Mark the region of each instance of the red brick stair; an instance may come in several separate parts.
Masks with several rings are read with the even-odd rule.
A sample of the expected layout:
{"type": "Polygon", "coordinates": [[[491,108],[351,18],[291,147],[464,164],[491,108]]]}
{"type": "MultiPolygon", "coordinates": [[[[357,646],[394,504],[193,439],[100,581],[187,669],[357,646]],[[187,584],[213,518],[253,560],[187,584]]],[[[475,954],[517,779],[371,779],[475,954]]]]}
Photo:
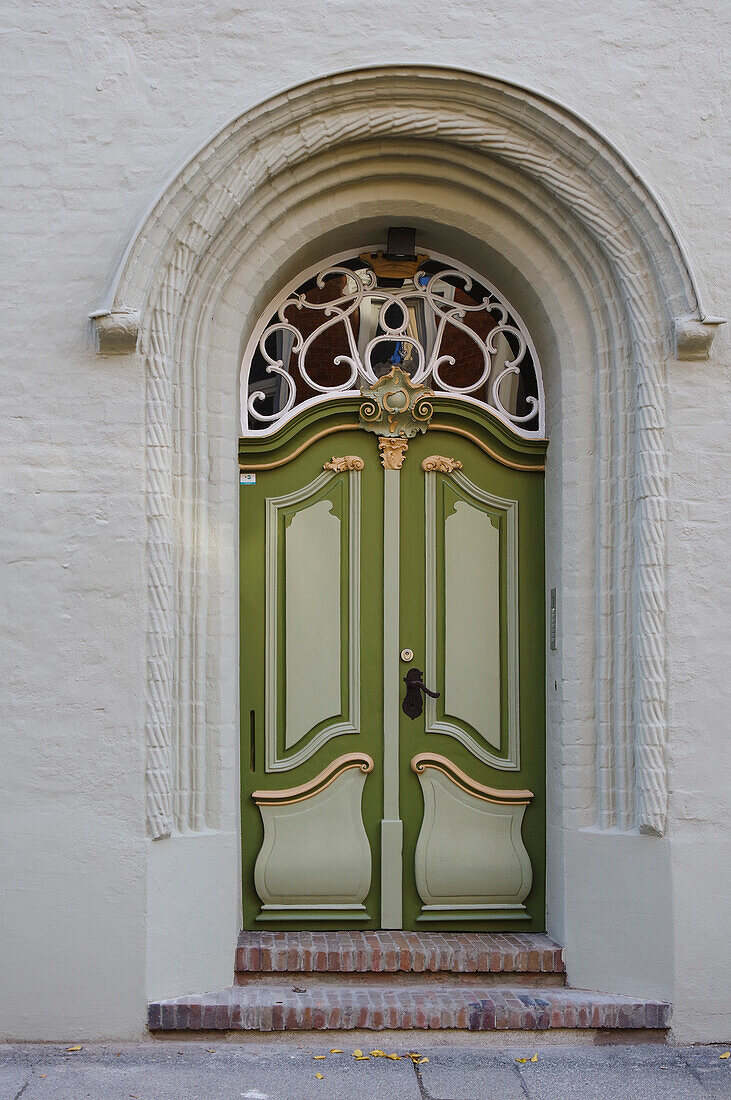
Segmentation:
{"type": "Polygon", "coordinates": [[[671,1006],[663,1002],[566,989],[562,949],[545,935],[510,935],[377,932],[245,932],[240,937],[236,959],[236,982],[228,989],[150,1003],[147,1023],[151,1030],[252,1030],[256,1031],[445,1028],[479,1031],[564,1028],[599,1029],[663,1029],[669,1026],[671,1006]]]}
{"type": "Polygon", "coordinates": [[[562,948],[544,934],[507,934],[493,935],[481,933],[455,934],[376,931],[372,932],[315,932],[258,931],[240,933],[236,958],[236,973],[312,972],[317,973],[417,973],[446,971],[452,973],[506,973],[563,974],[565,970],[562,948]]]}

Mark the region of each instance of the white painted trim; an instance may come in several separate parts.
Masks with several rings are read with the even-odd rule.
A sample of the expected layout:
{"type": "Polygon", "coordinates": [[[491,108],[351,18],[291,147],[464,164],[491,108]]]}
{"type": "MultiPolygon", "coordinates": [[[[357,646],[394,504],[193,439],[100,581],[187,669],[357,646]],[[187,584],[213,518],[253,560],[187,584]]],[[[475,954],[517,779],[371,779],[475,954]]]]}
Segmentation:
{"type": "Polygon", "coordinates": [[[381,927],[385,929],[401,929],[403,925],[402,912],[402,862],[403,824],[400,818],[400,720],[401,716],[400,643],[400,470],[383,469],[384,496],[383,515],[383,797],[383,818],[381,824],[381,927]]]}

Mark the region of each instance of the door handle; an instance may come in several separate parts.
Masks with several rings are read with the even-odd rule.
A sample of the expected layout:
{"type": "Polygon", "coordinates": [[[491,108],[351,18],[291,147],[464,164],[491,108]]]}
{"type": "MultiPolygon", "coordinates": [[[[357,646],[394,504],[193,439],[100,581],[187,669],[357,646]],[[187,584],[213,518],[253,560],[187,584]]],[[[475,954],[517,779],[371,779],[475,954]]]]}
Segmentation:
{"type": "Polygon", "coordinates": [[[441,693],[432,691],[426,687],[422,680],[423,672],[416,668],[411,668],[403,679],[406,685],[406,693],[402,703],[402,709],[407,716],[413,720],[421,715],[423,707],[422,693],[435,699],[439,697],[441,693]]]}

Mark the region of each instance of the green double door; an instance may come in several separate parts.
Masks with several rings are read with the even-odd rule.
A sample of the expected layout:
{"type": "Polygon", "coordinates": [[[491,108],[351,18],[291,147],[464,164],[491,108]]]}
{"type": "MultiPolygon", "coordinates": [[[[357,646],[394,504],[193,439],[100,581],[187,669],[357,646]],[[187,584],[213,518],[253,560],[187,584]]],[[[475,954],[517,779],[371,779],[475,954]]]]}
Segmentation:
{"type": "Polygon", "coordinates": [[[241,442],[240,563],[242,833],[244,926],[248,928],[391,928],[445,930],[541,930],[544,926],[545,797],[543,457],[541,447],[515,438],[477,410],[442,402],[428,428],[391,459],[374,435],[359,430],[354,412],[322,409],[299,419],[271,439],[241,442]],[[409,715],[402,706],[411,679],[409,715]]]}

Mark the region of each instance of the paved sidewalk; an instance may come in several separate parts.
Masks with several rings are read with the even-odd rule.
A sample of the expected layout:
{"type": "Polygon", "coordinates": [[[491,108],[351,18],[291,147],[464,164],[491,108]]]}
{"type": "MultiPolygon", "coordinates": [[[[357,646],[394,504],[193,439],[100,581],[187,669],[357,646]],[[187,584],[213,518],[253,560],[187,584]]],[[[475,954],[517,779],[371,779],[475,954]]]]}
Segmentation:
{"type": "Polygon", "coordinates": [[[401,1060],[373,1057],[361,1061],[353,1057],[352,1037],[299,1035],[295,1037],[252,1037],[249,1042],[172,1040],[120,1045],[86,1044],[77,1052],[58,1045],[0,1045],[0,1100],[200,1100],[308,1100],[313,1097],[325,1100],[686,1100],[731,1099],[731,1059],[721,1060],[725,1047],[674,1047],[659,1045],[594,1045],[502,1047],[484,1043],[479,1036],[469,1036],[469,1042],[435,1042],[428,1032],[414,1032],[386,1045],[375,1035],[358,1039],[365,1054],[376,1048],[402,1054],[401,1060]],[[416,1065],[406,1052],[417,1051],[425,1060],[416,1065]],[[343,1054],[329,1054],[331,1047],[342,1046],[343,1054]]]}

